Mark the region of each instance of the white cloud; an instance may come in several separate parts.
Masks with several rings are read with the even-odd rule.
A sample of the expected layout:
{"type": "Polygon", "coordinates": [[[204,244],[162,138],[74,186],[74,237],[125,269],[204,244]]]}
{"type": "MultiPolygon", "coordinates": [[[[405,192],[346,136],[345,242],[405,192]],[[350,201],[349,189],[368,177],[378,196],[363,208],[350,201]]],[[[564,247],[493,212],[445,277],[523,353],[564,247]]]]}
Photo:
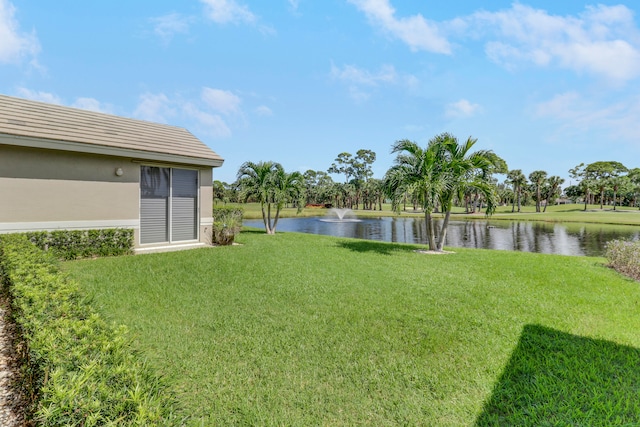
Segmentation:
{"type": "Polygon", "coordinates": [[[399,75],[394,66],[386,64],[381,66],[379,70],[374,72],[351,65],[345,65],[340,68],[336,66],[332,62],[329,76],[333,79],[338,80],[348,85],[350,97],[357,102],[363,102],[369,99],[373,88],[392,85],[402,85],[410,88],[414,88],[419,84],[419,80],[413,75],[399,75]]]}
{"type": "Polygon", "coordinates": [[[64,105],[85,110],[113,114],[113,109],[110,105],[104,104],[94,98],[82,97],[78,97],[73,103],[69,104],[65,103],[59,96],[49,92],[37,91],[22,87],[18,87],[17,90],[17,95],[23,98],[58,105],[64,105]]]}
{"type": "Polygon", "coordinates": [[[133,114],[135,118],[161,123],[168,123],[170,117],[176,116],[176,110],[172,103],[166,95],[161,93],[159,94],[145,93],[140,96],[140,100],[133,114]]]}
{"type": "Polygon", "coordinates": [[[294,12],[297,11],[297,10],[299,6],[299,0],[288,0],[289,4],[291,8],[294,12]]]}
{"type": "Polygon", "coordinates": [[[405,18],[397,18],[395,9],[391,5],[389,0],[347,0],[365,13],[372,24],[376,26],[407,44],[412,50],[416,51],[421,50],[436,53],[447,54],[451,54],[451,46],[448,40],[442,35],[437,23],[427,20],[420,14],[405,18]]]}
{"type": "Polygon", "coordinates": [[[79,97],[71,106],[75,108],[97,112],[111,114],[113,114],[113,107],[104,104],[97,100],[93,98],[79,97]]]}
{"type": "Polygon", "coordinates": [[[636,144],[640,137],[640,98],[637,94],[626,97],[617,97],[615,102],[608,102],[604,100],[584,97],[575,92],[567,92],[556,96],[549,100],[538,104],[534,111],[535,118],[548,119],[559,124],[557,131],[559,138],[580,134],[585,135],[595,132],[604,132],[609,135],[608,139],[620,143],[627,141],[636,144]]]}
{"type": "Polygon", "coordinates": [[[36,91],[22,87],[17,88],[17,95],[23,98],[52,104],[63,105],[61,98],[54,94],[47,92],[40,91],[36,91]]]}
{"type": "Polygon", "coordinates": [[[162,123],[178,124],[196,132],[218,138],[224,138],[232,136],[232,131],[222,114],[226,115],[233,113],[241,117],[240,98],[229,92],[217,89],[204,88],[199,99],[186,100],[179,97],[170,97],[162,93],[155,94],[151,93],[145,93],[141,95],[138,105],[133,114],[135,118],[162,123]]]}
{"type": "Polygon", "coordinates": [[[231,92],[219,89],[204,87],[201,93],[201,98],[208,106],[216,111],[227,115],[240,112],[240,105],[243,100],[231,92]]]}
{"type": "Polygon", "coordinates": [[[352,85],[348,87],[349,97],[357,103],[362,103],[370,99],[371,95],[369,92],[363,90],[357,86],[356,85],[352,85]]]}
{"type": "Polygon", "coordinates": [[[562,16],[516,2],[510,8],[498,11],[481,11],[467,16],[439,22],[430,20],[419,14],[407,17],[399,17],[391,4],[391,0],[348,0],[367,16],[371,24],[407,44],[412,50],[446,54],[452,54],[452,44],[446,37],[472,37],[484,41],[486,55],[494,62],[511,69],[523,64],[532,64],[539,67],[557,67],[580,73],[590,73],[621,83],[640,77],[640,30],[634,20],[634,11],[623,5],[609,6],[605,5],[587,6],[581,14],[562,16]]]}
{"type": "Polygon", "coordinates": [[[177,34],[184,34],[188,32],[192,19],[192,18],[183,16],[177,13],[173,13],[162,16],[151,18],[149,20],[153,25],[153,30],[154,34],[161,38],[166,44],[177,34]]]}
{"type": "Polygon", "coordinates": [[[219,115],[206,112],[200,109],[191,103],[188,103],[183,106],[184,113],[196,120],[202,132],[212,136],[221,138],[230,137],[232,134],[231,130],[219,115]]]}
{"type": "Polygon", "coordinates": [[[497,12],[479,12],[467,18],[467,26],[477,33],[495,37],[484,45],[489,59],[510,68],[528,62],[541,67],[554,66],[579,72],[588,72],[621,82],[627,81],[640,76],[640,32],[634,23],[633,11],[624,6],[607,6],[587,7],[584,13],[577,16],[563,16],[551,15],[545,11],[516,3],[509,9],[497,12]]]}
{"type": "Polygon", "coordinates": [[[255,110],[256,113],[260,116],[271,116],[273,115],[273,111],[268,107],[263,105],[259,105],[255,110]]]}
{"type": "Polygon", "coordinates": [[[445,113],[447,117],[455,118],[466,117],[470,117],[474,115],[479,112],[481,108],[479,104],[473,104],[469,101],[465,99],[462,99],[458,101],[447,105],[445,113]]]}
{"type": "Polygon", "coordinates": [[[213,21],[220,24],[233,23],[247,23],[252,24],[256,22],[257,18],[246,5],[239,4],[234,0],[200,0],[204,3],[206,16],[213,21]]]}
{"type": "Polygon", "coordinates": [[[395,68],[391,65],[383,65],[378,72],[373,73],[369,71],[350,65],[344,65],[341,69],[332,64],[330,73],[331,77],[340,80],[353,83],[358,85],[375,86],[381,83],[394,83],[397,79],[397,74],[395,68]]]}
{"type": "Polygon", "coordinates": [[[15,7],[7,0],[0,0],[0,62],[7,63],[19,63],[23,57],[32,57],[32,63],[37,65],[35,61],[35,56],[40,52],[40,46],[37,38],[35,32],[25,33],[20,31],[19,24],[15,17],[15,7]]]}

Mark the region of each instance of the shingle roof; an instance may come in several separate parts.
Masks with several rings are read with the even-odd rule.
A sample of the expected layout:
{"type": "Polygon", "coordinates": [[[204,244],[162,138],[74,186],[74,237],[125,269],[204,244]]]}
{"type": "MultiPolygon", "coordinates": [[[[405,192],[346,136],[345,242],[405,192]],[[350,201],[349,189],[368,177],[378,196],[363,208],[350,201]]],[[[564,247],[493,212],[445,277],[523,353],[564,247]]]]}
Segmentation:
{"type": "Polygon", "coordinates": [[[52,148],[56,148],[56,142],[60,143],[59,149],[69,149],[74,146],[80,152],[84,148],[100,149],[143,159],[147,158],[159,160],[157,157],[189,163],[222,166],[223,159],[201,141],[184,128],[132,119],[101,113],[0,95],[0,134],[34,139],[51,141],[52,148]]]}

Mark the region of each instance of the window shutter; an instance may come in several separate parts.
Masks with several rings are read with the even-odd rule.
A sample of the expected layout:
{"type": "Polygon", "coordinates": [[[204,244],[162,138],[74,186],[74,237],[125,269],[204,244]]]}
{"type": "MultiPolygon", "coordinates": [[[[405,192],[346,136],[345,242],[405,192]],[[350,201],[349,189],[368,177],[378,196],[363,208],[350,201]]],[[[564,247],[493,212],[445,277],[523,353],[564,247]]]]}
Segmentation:
{"type": "Polygon", "coordinates": [[[198,174],[197,170],[173,169],[171,212],[171,240],[175,241],[192,240],[197,239],[197,214],[198,174]]]}
{"type": "Polygon", "coordinates": [[[148,166],[141,166],[140,193],[140,244],[194,240],[198,238],[198,171],[194,170],[165,168],[148,166]]]}

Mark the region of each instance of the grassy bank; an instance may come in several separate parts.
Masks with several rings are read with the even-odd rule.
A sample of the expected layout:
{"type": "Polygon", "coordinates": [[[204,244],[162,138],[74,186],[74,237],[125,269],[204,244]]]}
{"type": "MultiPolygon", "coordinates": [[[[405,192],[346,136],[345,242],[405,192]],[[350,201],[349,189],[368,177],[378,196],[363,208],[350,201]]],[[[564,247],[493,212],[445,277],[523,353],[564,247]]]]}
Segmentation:
{"type": "Polygon", "coordinates": [[[261,232],[242,232],[239,246],[65,263],[66,269],[92,295],[104,316],[127,325],[136,336],[138,345],[153,366],[168,377],[193,425],[496,425],[615,425],[640,423],[640,371],[637,365],[640,345],[639,285],[604,267],[601,259],[495,251],[457,249],[454,255],[427,255],[414,252],[415,246],[287,233],[268,236],[261,232]]]}
{"type": "MultiPolygon", "coordinates": [[[[583,204],[571,204],[565,205],[549,206],[546,213],[535,213],[535,206],[523,206],[520,212],[511,213],[511,206],[502,206],[497,209],[495,214],[491,216],[491,220],[511,220],[557,222],[591,223],[625,225],[640,225],[640,212],[637,208],[619,207],[614,212],[611,206],[600,209],[600,205],[588,205],[585,212],[583,204]]],[[[306,208],[299,212],[294,208],[284,208],[281,213],[281,217],[299,217],[322,216],[328,213],[328,209],[306,208]]],[[[390,204],[384,204],[382,210],[353,210],[358,217],[371,217],[392,216],[399,215],[392,211],[390,204]]],[[[260,205],[253,203],[234,205],[244,208],[244,219],[262,219],[260,205]]],[[[452,219],[486,219],[484,213],[465,214],[463,208],[454,208],[452,219]]],[[[423,216],[422,212],[409,209],[405,211],[401,211],[400,215],[415,216],[423,216]]]]}

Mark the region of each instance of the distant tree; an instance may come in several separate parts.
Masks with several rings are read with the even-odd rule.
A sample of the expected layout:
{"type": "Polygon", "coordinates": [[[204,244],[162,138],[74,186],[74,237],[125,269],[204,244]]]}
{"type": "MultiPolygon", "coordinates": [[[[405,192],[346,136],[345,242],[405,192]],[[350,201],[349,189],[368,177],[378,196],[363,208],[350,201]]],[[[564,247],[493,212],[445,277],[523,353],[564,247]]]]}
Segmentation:
{"type": "Polygon", "coordinates": [[[516,197],[512,205],[512,212],[516,211],[515,210],[515,203],[517,199],[518,212],[522,211],[521,210],[521,198],[523,190],[527,184],[527,177],[523,174],[521,169],[515,169],[507,172],[507,179],[509,183],[513,186],[513,191],[516,197]]]}
{"type": "Polygon", "coordinates": [[[363,209],[374,210],[379,206],[379,209],[382,210],[382,204],[384,197],[384,193],[382,183],[382,181],[378,179],[370,178],[365,183],[363,187],[362,194],[363,199],[362,201],[363,205],[363,209]]]}
{"type": "Polygon", "coordinates": [[[371,150],[363,149],[357,150],[357,152],[351,163],[355,179],[360,181],[365,182],[373,176],[372,166],[376,159],[376,153],[371,150]]]}
{"type": "Polygon", "coordinates": [[[629,178],[633,201],[632,203],[633,207],[638,206],[640,210],[640,204],[638,204],[638,197],[640,194],[640,168],[634,168],[630,169],[627,176],[629,178]]]}
{"type": "Polygon", "coordinates": [[[351,153],[345,152],[340,153],[330,167],[327,172],[333,174],[342,174],[345,178],[345,184],[350,183],[353,187],[353,192],[350,191],[352,199],[346,203],[350,207],[357,208],[359,202],[362,197],[362,193],[365,183],[373,176],[372,165],[376,158],[376,153],[370,150],[364,149],[359,149],[354,157],[351,153]]]}
{"type": "Polygon", "coordinates": [[[569,170],[570,176],[575,179],[579,180],[578,186],[584,196],[584,210],[585,212],[592,196],[592,191],[594,187],[593,180],[587,175],[586,168],[584,163],[580,163],[580,164],[569,170]]]}
{"type": "Polygon", "coordinates": [[[534,193],[535,191],[536,212],[541,212],[541,192],[544,185],[546,181],[547,175],[547,171],[537,170],[529,174],[529,179],[533,188],[534,193]]]}
{"type": "Polygon", "coordinates": [[[626,187],[630,179],[626,176],[613,176],[608,179],[608,186],[612,189],[613,193],[613,210],[616,211],[617,197],[618,191],[622,188],[626,187]]]}
{"type": "Polygon", "coordinates": [[[332,195],[331,188],[334,183],[331,177],[325,171],[319,171],[307,170],[303,175],[306,192],[306,202],[313,204],[326,204],[332,202],[332,195]]]}
{"type": "Polygon", "coordinates": [[[543,212],[546,212],[547,207],[551,201],[552,204],[554,199],[560,196],[562,190],[561,185],[566,181],[558,176],[550,176],[546,182],[547,184],[544,190],[545,194],[544,193],[545,204],[543,212]]]}
{"type": "Polygon", "coordinates": [[[331,174],[341,174],[345,176],[345,183],[348,183],[350,179],[354,174],[353,163],[352,165],[353,158],[351,153],[345,152],[341,152],[337,157],[334,162],[329,168],[327,172],[331,174]]]}
{"type": "Polygon", "coordinates": [[[587,165],[584,169],[584,177],[595,183],[600,193],[600,209],[603,209],[605,192],[611,182],[610,178],[616,177],[627,171],[627,168],[619,162],[613,161],[599,161],[587,165]]]}
{"type": "Polygon", "coordinates": [[[566,187],[564,190],[565,195],[574,203],[575,203],[579,200],[578,199],[584,196],[584,192],[582,188],[578,185],[573,185],[566,187]]]}
{"type": "Polygon", "coordinates": [[[225,191],[225,184],[219,180],[215,180],[214,182],[213,180],[213,202],[215,206],[216,202],[216,201],[220,201],[224,203],[226,203],[225,196],[226,196],[225,191]]]}

